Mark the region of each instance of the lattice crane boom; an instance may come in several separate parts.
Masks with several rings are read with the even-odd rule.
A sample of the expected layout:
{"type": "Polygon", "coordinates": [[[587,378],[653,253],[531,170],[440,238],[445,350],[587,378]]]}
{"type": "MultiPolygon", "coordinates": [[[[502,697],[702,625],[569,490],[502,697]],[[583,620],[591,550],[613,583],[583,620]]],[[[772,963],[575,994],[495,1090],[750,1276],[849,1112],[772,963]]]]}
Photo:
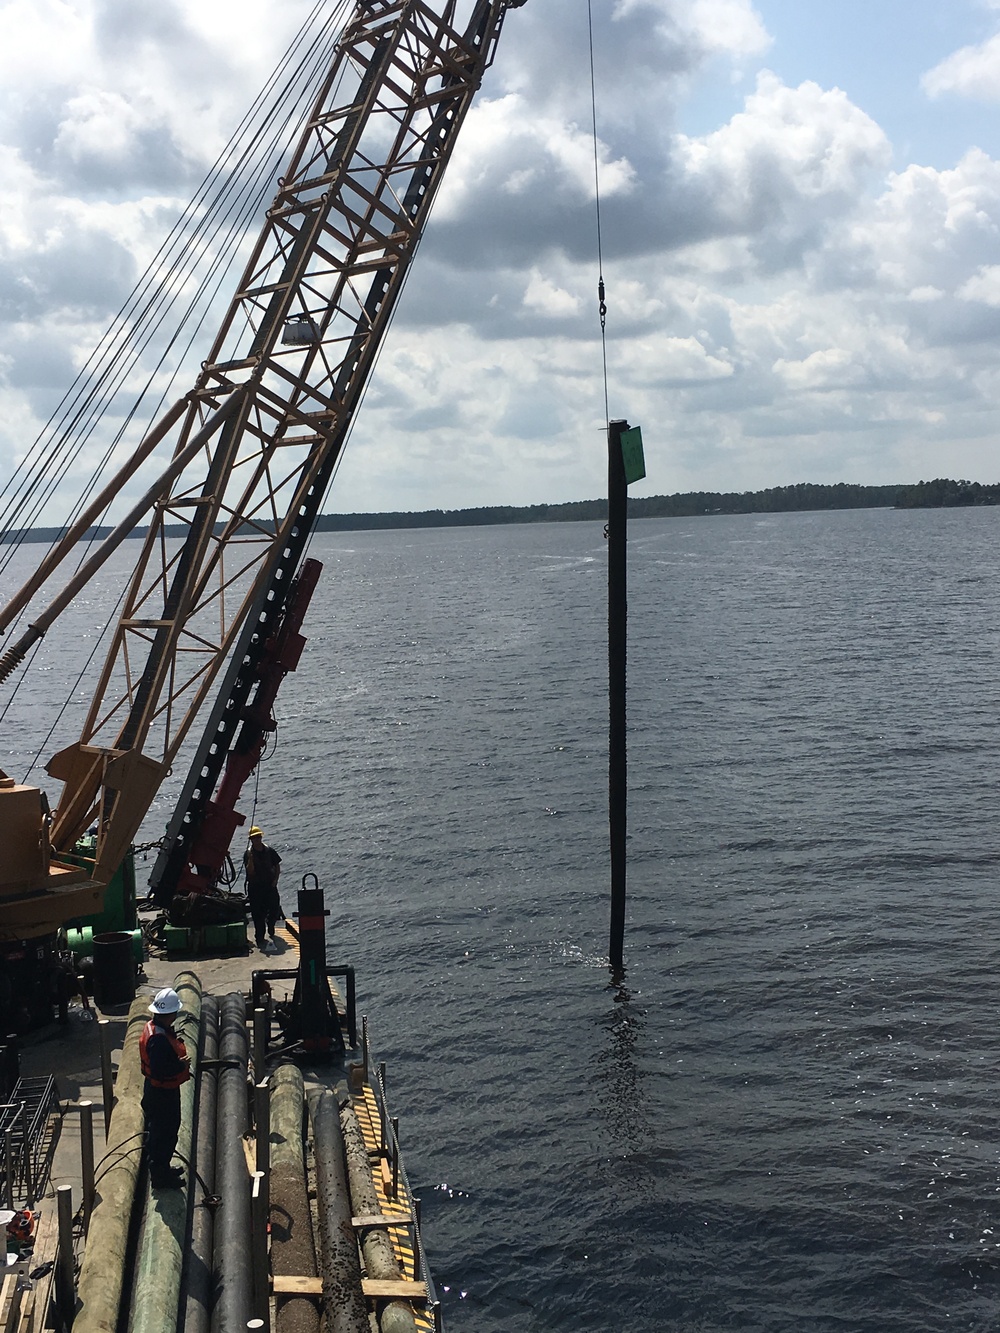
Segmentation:
{"type": "MultiPolygon", "coordinates": [[[[147,494],[149,524],[80,738],[49,761],[48,772],[64,784],[49,827],[38,834],[34,889],[48,884],[86,827],[98,824],[96,884],[109,881],[227,662],[235,680],[251,644],[261,639],[277,614],[337,464],[464,117],[493,55],[505,13],[525,0],[357,0],[212,347],[192,390],[146,437],[169,442],[173,461],[147,494]],[[179,546],[164,539],[180,523],[185,531],[179,546]]],[[[0,679],[11,672],[69,598],[63,593],[0,660],[0,679]]],[[[29,588],[0,613],[3,631],[84,530],[78,523],[29,588]]],[[[232,730],[222,710],[209,729],[210,748],[224,742],[232,730]]],[[[87,564],[93,571],[126,534],[119,530],[87,564]]],[[[134,527],[142,518],[140,503],[123,525],[134,527]]],[[[0,817],[5,794],[29,789],[0,785],[0,817]]]]}

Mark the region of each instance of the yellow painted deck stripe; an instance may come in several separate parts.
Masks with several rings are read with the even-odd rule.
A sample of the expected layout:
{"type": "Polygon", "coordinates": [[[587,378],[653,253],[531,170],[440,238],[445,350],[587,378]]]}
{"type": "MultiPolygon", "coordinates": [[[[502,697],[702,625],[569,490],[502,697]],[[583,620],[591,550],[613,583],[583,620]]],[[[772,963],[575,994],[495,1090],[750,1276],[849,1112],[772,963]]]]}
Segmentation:
{"type": "MultiPolygon", "coordinates": [[[[382,1174],[381,1160],[376,1157],[381,1141],[382,1123],[373,1088],[366,1085],[360,1093],[355,1095],[354,1102],[366,1147],[372,1163],[372,1179],[379,1197],[383,1215],[391,1217],[405,1217],[413,1214],[413,1204],[403,1181],[399,1182],[399,1199],[390,1200],[387,1190],[387,1184],[382,1174]]],[[[406,1230],[393,1228],[388,1233],[404,1277],[411,1278],[414,1273],[415,1256],[406,1230]]],[[[421,1333],[433,1333],[434,1323],[432,1314],[427,1309],[413,1306],[415,1322],[421,1333]]]]}

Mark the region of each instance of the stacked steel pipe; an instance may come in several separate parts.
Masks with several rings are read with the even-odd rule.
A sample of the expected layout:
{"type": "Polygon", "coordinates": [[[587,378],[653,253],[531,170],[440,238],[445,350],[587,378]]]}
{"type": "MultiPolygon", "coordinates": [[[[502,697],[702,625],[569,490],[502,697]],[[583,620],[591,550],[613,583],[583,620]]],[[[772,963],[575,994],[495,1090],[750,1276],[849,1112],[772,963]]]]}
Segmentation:
{"type": "Polygon", "coordinates": [[[220,1067],[218,1090],[216,1185],[219,1200],[214,1229],[213,1258],[213,1279],[218,1292],[211,1319],[211,1333],[244,1333],[252,1311],[253,1279],[249,1239],[251,1231],[251,1190],[243,1142],[249,1126],[247,1085],[249,1058],[249,1040],[243,994],[233,994],[223,997],[220,1004],[220,1067]]]}
{"type": "Polygon", "coordinates": [[[317,1194],[321,1234],[321,1262],[324,1304],[327,1315],[329,1333],[369,1333],[368,1308],[362,1292],[359,1256],[352,1222],[351,1199],[346,1177],[343,1142],[336,1098],[332,1092],[325,1090],[309,1097],[313,1128],[317,1194]]]}
{"type": "MultiPolygon", "coordinates": [[[[249,1128],[249,1038],[243,994],[202,998],[198,977],[182,972],[175,984],[183,1003],[176,1027],[190,1054],[196,1078],[182,1087],[182,1120],[176,1153],[188,1164],[189,1192],[137,1190],[143,1138],[142,1079],[137,1046],[147,1015],[148,996],[137,1000],[130,1011],[106,1153],[97,1171],[98,1191],[79,1283],[79,1308],[73,1333],[219,1333],[244,1333],[253,1312],[251,1188],[244,1140],[249,1128]],[[132,1256],[134,1205],[144,1208],[135,1261],[132,1256]]],[[[300,1069],[288,1063],[277,1066],[270,1078],[269,1115],[270,1267],[276,1278],[275,1307],[276,1333],[320,1333],[321,1313],[324,1333],[368,1333],[375,1326],[364,1293],[355,1217],[380,1217],[383,1203],[372,1177],[368,1150],[350,1098],[320,1088],[309,1093],[320,1242],[317,1253],[309,1195],[305,1089],[300,1069]],[[322,1279],[322,1302],[315,1287],[318,1273],[322,1279]]],[[[369,1224],[360,1234],[365,1276],[385,1282],[403,1277],[389,1236],[382,1226],[369,1224]]],[[[381,1333],[416,1333],[412,1308],[402,1300],[381,1301],[376,1324],[381,1333]]],[[[269,1134],[263,1107],[259,1133],[269,1134]]]]}
{"type": "Polygon", "coordinates": [[[97,1168],[97,1193],[78,1283],[78,1308],[74,1324],[77,1333],[113,1333],[118,1325],[126,1265],[131,1220],[142,1153],[144,1118],[140,1103],[144,1084],[139,1061],[139,1038],[148,1019],[148,997],[140,997],[130,1007],[122,1055],[115,1087],[116,1098],[103,1159],[97,1168]]]}
{"type": "Polygon", "coordinates": [[[219,1006],[216,996],[205,996],[202,1005],[202,1021],[196,1106],[195,1156],[189,1178],[190,1209],[190,1243],[186,1252],[182,1282],[184,1306],[179,1319],[180,1333],[209,1333],[214,1297],[213,1270],[213,1252],[218,1066],[219,1006]]]}
{"type": "MultiPolygon", "coordinates": [[[[348,1100],[340,1109],[340,1123],[350,1189],[350,1198],[355,1215],[378,1215],[382,1212],[380,1199],[371,1175],[370,1160],[357,1114],[348,1100]]],[[[367,1276],[373,1279],[395,1281],[403,1276],[391,1242],[386,1232],[373,1227],[362,1234],[362,1248],[367,1276]]],[[[379,1327],[382,1333],[415,1333],[416,1325],[411,1306],[401,1301],[390,1301],[379,1313],[379,1327]]]]}
{"type": "MultiPolygon", "coordinates": [[[[275,1276],[315,1278],[317,1270],[303,1138],[304,1088],[301,1071],[295,1065],[283,1064],[272,1074],[270,1101],[271,1154],[270,1211],[271,1267],[275,1276]]],[[[288,1293],[276,1295],[276,1333],[319,1333],[319,1306],[312,1295],[288,1293]]]]}

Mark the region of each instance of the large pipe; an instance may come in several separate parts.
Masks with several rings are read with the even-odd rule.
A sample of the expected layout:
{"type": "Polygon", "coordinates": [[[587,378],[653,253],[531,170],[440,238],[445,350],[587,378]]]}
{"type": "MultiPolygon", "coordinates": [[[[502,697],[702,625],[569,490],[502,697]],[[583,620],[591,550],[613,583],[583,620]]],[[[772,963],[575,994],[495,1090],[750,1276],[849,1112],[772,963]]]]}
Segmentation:
{"type": "Polygon", "coordinates": [[[68,1332],[73,1327],[76,1296],[74,1286],[73,1218],[72,1197],[72,1187],[67,1184],[56,1187],[58,1238],[56,1281],[56,1300],[62,1328],[68,1332]]]}
{"type": "Polygon", "coordinates": [[[180,1333],[209,1333],[211,1312],[214,1301],[212,1274],[212,1257],[214,1222],[215,1167],[216,1122],[218,1074],[219,1005],[216,996],[204,996],[202,1004],[202,1024],[196,1104],[195,1157],[189,1188],[190,1241],[185,1258],[182,1279],[185,1303],[178,1322],[180,1333]]]}
{"type": "Polygon", "coordinates": [[[240,994],[231,994],[222,998],[220,1009],[220,1068],[218,1099],[216,1177],[220,1204],[215,1221],[213,1245],[213,1275],[218,1294],[211,1321],[212,1333],[245,1333],[247,1323],[252,1315],[252,1295],[250,1185],[244,1148],[244,1137],[249,1127],[247,1085],[249,1046],[244,997],[240,994]]]}
{"type": "Polygon", "coordinates": [[[345,1171],[344,1148],[336,1096],[327,1089],[310,1097],[309,1103],[313,1126],[316,1185],[321,1237],[321,1264],[327,1333],[369,1333],[370,1327],[366,1302],[363,1295],[357,1243],[352,1222],[351,1199],[345,1171]]]}
{"type": "Polygon", "coordinates": [[[93,1103],[88,1098],[78,1103],[80,1118],[81,1171],[83,1194],[83,1222],[85,1235],[89,1228],[90,1218],[93,1211],[95,1191],[95,1170],[93,1124],[93,1103]]]}
{"type": "MultiPolygon", "coordinates": [[[[303,1140],[304,1088],[300,1069],[295,1065],[279,1065],[271,1079],[271,1270],[277,1277],[316,1277],[316,1247],[312,1232],[312,1212],[309,1203],[303,1140]]],[[[320,1315],[315,1302],[309,1296],[282,1296],[276,1296],[276,1333],[319,1333],[320,1315]]]]}
{"type": "MultiPolygon", "coordinates": [[[[379,1215],[382,1211],[382,1204],[371,1174],[370,1160],[360,1124],[352,1105],[348,1102],[339,1110],[353,1211],[359,1215],[379,1215]]],[[[362,1246],[368,1278],[379,1280],[399,1280],[403,1275],[386,1231],[373,1228],[363,1233],[362,1246]]],[[[416,1325],[410,1305],[394,1300],[384,1307],[379,1316],[380,1333],[415,1333],[416,1325]]]]}
{"type": "MultiPolygon", "coordinates": [[[[304,1088],[302,1072],[294,1065],[282,1064],[273,1072],[270,1085],[270,1200],[271,1268],[276,1276],[316,1277],[316,1256],[307,1186],[303,1138],[304,1088]]],[[[276,1333],[319,1333],[319,1311],[313,1298],[301,1295],[277,1294],[276,1299],[276,1333]]]]}
{"type": "Polygon", "coordinates": [[[119,1316],[129,1231],[143,1140],[144,1120],[141,1104],[143,1081],[139,1059],[139,1037],[149,1017],[147,996],[137,998],[130,1008],[121,1062],[115,1089],[117,1100],[111,1119],[105,1153],[97,1169],[96,1198],[78,1283],[79,1306],[74,1326],[78,1333],[115,1333],[119,1316]]]}
{"type": "MultiPolygon", "coordinates": [[[[146,1195],[141,1238],[135,1269],[130,1333],[176,1333],[188,1213],[186,1197],[181,1190],[149,1190],[146,1195]]],[[[192,1073],[196,1072],[201,1011],[201,985],[196,974],[185,972],[178,975],[173,987],[181,998],[181,1009],[175,1022],[175,1031],[185,1045],[192,1065],[192,1073]]],[[[187,1165],[191,1163],[195,1081],[190,1079],[180,1087],[181,1123],[175,1152],[187,1165]]]]}
{"type": "Polygon", "coordinates": [[[107,1144],[114,1103],[114,1087],[112,1070],[110,1020],[103,1018],[98,1020],[98,1031],[101,1055],[102,1095],[104,1118],[104,1137],[107,1144]]]}

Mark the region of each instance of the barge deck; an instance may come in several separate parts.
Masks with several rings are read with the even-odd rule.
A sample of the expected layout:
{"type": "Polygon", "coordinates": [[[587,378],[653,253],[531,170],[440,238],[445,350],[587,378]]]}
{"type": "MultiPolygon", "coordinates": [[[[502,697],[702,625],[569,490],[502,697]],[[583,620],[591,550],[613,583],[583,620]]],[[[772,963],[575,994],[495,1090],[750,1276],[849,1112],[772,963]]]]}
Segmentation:
{"type": "Polygon", "coordinates": [[[264,1333],[309,1333],[309,1329],[429,1333],[442,1328],[440,1308],[419,1239],[419,1203],[410,1190],[398,1149],[397,1124],[386,1102],[384,1066],[373,1066],[365,1018],[355,1019],[353,968],[326,969],[343,987],[331,985],[338,1027],[327,1054],[314,1040],[287,1039],[290,1006],[315,1008],[315,960],[316,941],[300,949],[299,930],[287,922],[268,951],[191,958],[150,950],[134,1001],[100,1009],[92,1001],[71,1003],[67,1021],[27,1036],[18,1049],[21,1080],[53,1080],[52,1103],[37,1164],[7,1161],[3,1182],[8,1207],[31,1207],[37,1225],[32,1250],[5,1270],[0,1301],[0,1333],[35,1333],[72,1328],[84,1333],[233,1333],[248,1325],[264,1333]],[[134,1132],[142,1081],[137,1065],[138,1039],[152,995],[170,985],[184,996],[189,1051],[198,1046],[175,1159],[188,1169],[183,1191],[153,1191],[147,1180],[143,1152],[134,1132]],[[305,1216],[291,1219],[278,1177],[290,1145],[271,1121],[279,1084],[287,1094],[290,1060],[302,1076],[301,1166],[306,1192],[305,1216]],[[234,1119],[216,1121],[210,1162],[199,1160],[207,1105],[213,1108],[240,1045],[245,1093],[237,1093],[234,1119]],[[206,1048],[206,1014],[214,1011],[211,997],[241,997],[236,1048],[206,1048]],[[222,1157],[238,1132],[246,1165],[223,1186],[222,1157]],[[190,1254],[204,1248],[206,1222],[210,1243],[199,1297],[190,1254]],[[365,1179],[350,1176],[352,1148],[365,1179]],[[299,994],[306,973],[311,972],[313,993],[299,994]],[[123,1197],[132,1205],[128,1217],[117,1216],[123,1197]],[[140,1297],[152,1278],[157,1297],[140,1297]],[[171,1252],[180,1279],[170,1280],[171,1252]],[[144,1253],[155,1243],[165,1255],[144,1253]],[[206,1103],[205,1083],[215,1084],[206,1103]]]}

